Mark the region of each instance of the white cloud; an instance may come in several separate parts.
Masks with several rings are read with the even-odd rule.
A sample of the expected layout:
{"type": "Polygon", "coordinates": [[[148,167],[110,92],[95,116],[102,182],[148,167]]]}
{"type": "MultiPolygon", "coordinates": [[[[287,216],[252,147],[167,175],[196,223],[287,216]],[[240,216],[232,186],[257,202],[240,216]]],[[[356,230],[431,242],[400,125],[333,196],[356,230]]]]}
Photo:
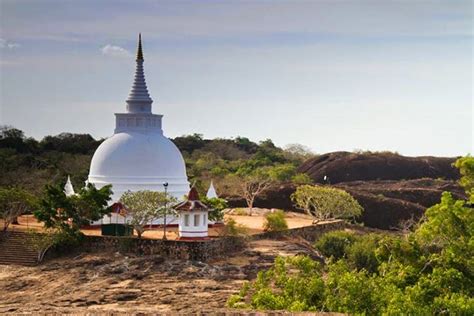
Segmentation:
{"type": "Polygon", "coordinates": [[[0,48],[3,49],[12,49],[20,47],[21,46],[17,43],[13,43],[15,42],[8,41],[2,38],[0,38],[0,48]]]}
{"type": "Polygon", "coordinates": [[[102,48],[101,49],[102,54],[107,56],[122,57],[127,57],[131,55],[130,52],[123,48],[122,47],[108,44],[102,48]]]}

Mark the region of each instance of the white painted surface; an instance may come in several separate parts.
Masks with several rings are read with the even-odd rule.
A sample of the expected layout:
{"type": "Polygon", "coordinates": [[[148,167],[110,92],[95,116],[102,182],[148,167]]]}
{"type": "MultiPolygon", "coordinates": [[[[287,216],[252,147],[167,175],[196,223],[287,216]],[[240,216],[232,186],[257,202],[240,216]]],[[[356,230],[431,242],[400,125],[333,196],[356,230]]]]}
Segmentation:
{"type": "Polygon", "coordinates": [[[191,212],[183,211],[179,211],[179,216],[178,220],[179,224],[179,237],[208,237],[208,223],[209,225],[208,216],[208,211],[189,211],[191,212]],[[196,224],[196,218],[199,219],[196,224]],[[188,220],[186,220],[186,216],[188,216],[188,220]]]}
{"type": "Polygon", "coordinates": [[[112,183],[113,196],[112,202],[118,201],[123,193],[127,191],[137,191],[141,190],[164,191],[163,183],[168,182],[168,193],[181,200],[189,191],[189,187],[184,160],[178,148],[167,138],[163,135],[162,126],[162,115],[153,114],[151,110],[152,100],[148,92],[145,80],[143,65],[143,59],[137,59],[136,70],[134,80],[130,94],[127,100],[127,113],[116,113],[116,126],[114,135],[103,142],[98,148],[92,158],[88,180],[99,188],[112,183]]]}
{"type": "Polygon", "coordinates": [[[68,197],[76,194],[74,190],[73,186],[70,179],[70,176],[68,175],[66,184],[65,184],[64,188],[64,192],[67,197],[68,195],[68,197]]]}
{"type": "Polygon", "coordinates": [[[206,197],[210,199],[211,198],[216,198],[218,197],[215,189],[213,183],[212,179],[210,185],[210,186],[207,192],[206,197]]]}

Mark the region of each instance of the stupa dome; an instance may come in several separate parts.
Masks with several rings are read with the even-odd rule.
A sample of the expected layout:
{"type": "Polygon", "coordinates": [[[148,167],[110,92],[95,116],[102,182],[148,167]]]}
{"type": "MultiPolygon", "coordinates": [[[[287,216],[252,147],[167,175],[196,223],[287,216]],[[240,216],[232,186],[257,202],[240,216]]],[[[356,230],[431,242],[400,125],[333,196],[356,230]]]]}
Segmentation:
{"type": "Polygon", "coordinates": [[[137,191],[142,190],[165,191],[164,183],[168,183],[167,192],[180,200],[189,190],[189,183],[187,179],[185,163],[180,151],[171,140],[164,136],[161,126],[162,115],[152,114],[151,109],[152,100],[150,97],[146,86],[143,68],[143,53],[140,37],[137,58],[137,67],[131,92],[127,100],[127,113],[116,113],[116,126],[114,135],[103,142],[94,153],[91,163],[88,181],[99,187],[112,183],[113,201],[119,200],[122,194],[127,191],[137,191]]]}

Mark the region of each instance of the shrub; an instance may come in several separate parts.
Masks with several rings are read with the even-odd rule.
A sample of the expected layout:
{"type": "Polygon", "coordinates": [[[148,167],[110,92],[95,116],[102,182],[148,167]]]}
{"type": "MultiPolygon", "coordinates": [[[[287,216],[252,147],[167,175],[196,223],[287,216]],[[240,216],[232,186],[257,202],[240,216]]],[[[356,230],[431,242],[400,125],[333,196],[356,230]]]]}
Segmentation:
{"type": "Polygon", "coordinates": [[[232,218],[227,218],[229,219],[225,219],[225,225],[222,231],[221,230],[221,235],[226,236],[237,236],[248,235],[248,229],[245,225],[239,224],[232,218]]]}
{"type": "Polygon", "coordinates": [[[358,270],[364,269],[370,273],[376,273],[379,265],[376,255],[376,251],[378,246],[378,241],[382,238],[375,234],[370,234],[358,237],[346,250],[347,257],[349,264],[358,270]]]}
{"type": "Polygon", "coordinates": [[[315,247],[326,257],[332,257],[337,260],[344,257],[346,252],[347,247],[353,244],[355,237],[352,233],[347,232],[343,231],[335,231],[324,234],[315,244],[315,247]]]}
{"type": "Polygon", "coordinates": [[[371,279],[365,271],[352,271],[343,261],[339,261],[329,265],[325,291],[325,299],[324,304],[328,310],[338,312],[361,315],[375,315],[379,314],[377,302],[374,297],[375,287],[371,279]]]}
{"type": "Polygon", "coordinates": [[[297,173],[299,174],[294,175],[291,179],[292,182],[299,185],[307,184],[311,184],[313,181],[307,174],[301,173],[297,173]]]}
{"type": "Polygon", "coordinates": [[[232,213],[233,215],[242,216],[248,216],[249,214],[249,210],[246,208],[236,208],[234,209],[233,209],[232,213]]]}
{"type": "Polygon", "coordinates": [[[288,229],[288,225],[286,220],[285,218],[285,214],[281,209],[277,211],[271,213],[267,213],[265,216],[265,221],[263,227],[265,231],[280,231],[288,229]]]}

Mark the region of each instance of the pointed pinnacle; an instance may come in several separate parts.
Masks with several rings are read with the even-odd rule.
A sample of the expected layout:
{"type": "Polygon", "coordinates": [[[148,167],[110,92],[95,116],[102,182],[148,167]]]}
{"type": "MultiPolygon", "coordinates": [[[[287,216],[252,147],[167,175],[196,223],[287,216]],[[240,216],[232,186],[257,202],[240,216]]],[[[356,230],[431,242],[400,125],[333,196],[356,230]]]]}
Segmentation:
{"type": "Polygon", "coordinates": [[[143,61],[144,60],[143,55],[142,45],[141,38],[141,33],[139,33],[139,38],[137,54],[136,60],[138,61],[141,60],[143,61]]]}

